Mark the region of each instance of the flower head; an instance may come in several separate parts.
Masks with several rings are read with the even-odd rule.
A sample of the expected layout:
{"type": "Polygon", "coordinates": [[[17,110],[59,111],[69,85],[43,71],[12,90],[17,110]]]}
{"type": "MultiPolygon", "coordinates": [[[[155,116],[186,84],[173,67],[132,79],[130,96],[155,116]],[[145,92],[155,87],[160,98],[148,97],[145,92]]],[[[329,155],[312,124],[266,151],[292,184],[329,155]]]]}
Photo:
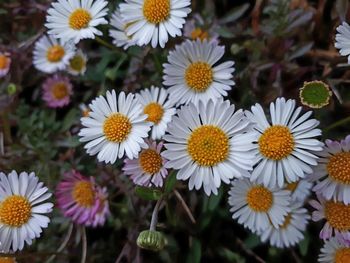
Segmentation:
{"type": "Polygon", "coordinates": [[[184,27],[184,36],[192,40],[196,40],[198,39],[202,41],[207,40],[210,42],[218,42],[218,39],[219,35],[216,30],[217,30],[217,24],[210,21],[210,22],[206,23],[200,14],[195,14],[192,19],[189,19],[186,23],[184,27]],[[210,23],[210,26],[206,25],[210,23]]]}
{"type": "Polygon", "coordinates": [[[321,253],[320,253],[318,258],[318,262],[325,263],[346,263],[350,262],[350,248],[349,244],[339,239],[335,238],[332,238],[327,241],[325,241],[324,245],[321,249],[321,253]]]}
{"type": "Polygon", "coordinates": [[[68,77],[61,76],[57,75],[53,75],[55,76],[46,79],[42,86],[43,92],[42,98],[46,103],[48,107],[54,108],[58,108],[63,107],[69,104],[70,100],[70,96],[72,95],[72,85],[70,82],[68,77]]]}
{"type": "Polygon", "coordinates": [[[11,61],[10,54],[6,52],[0,52],[0,78],[6,76],[9,71],[11,63],[11,61]]]}
{"type": "Polygon", "coordinates": [[[68,67],[67,70],[69,73],[75,76],[80,75],[84,75],[86,70],[87,58],[86,54],[83,53],[82,50],[79,49],[75,54],[69,61],[68,67]]]}
{"type": "Polygon", "coordinates": [[[337,32],[336,37],[335,47],[338,49],[340,49],[340,51],[339,51],[342,56],[348,56],[348,62],[350,65],[350,25],[345,22],[343,22],[341,26],[340,24],[337,28],[337,32]]]}
{"type": "Polygon", "coordinates": [[[313,81],[309,82],[305,82],[302,88],[300,89],[299,96],[301,100],[302,104],[308,106],[312,108],[321,108],[329,104],[330,99],[332,95],[332,93],[329,88],[329,86],[325,83],[321,81],[313,81]]]}

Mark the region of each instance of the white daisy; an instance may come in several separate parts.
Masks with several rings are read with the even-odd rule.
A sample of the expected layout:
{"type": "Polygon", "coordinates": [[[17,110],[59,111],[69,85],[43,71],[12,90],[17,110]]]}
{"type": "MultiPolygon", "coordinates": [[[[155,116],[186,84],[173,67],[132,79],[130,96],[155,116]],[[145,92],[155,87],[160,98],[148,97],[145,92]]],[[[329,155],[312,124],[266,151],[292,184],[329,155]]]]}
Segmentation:
{"type": "Polygon", "coordinates": [[[168,57],[168,63],[163,65],[164,69],[163,84],[169,86],[170,101],[177,105],[184,104],[191,102],[197,105],[199,101],[207,102],[209,99],[220,98],[227,95],[227,93],[235,83],[232,79],[234,70],[234,61],[228,61],[214,66],[224,54],[225,46],[219,46],[216,42],[200,41],[202,40],[192,41],[188,40],[180,45],[176,46],[174,51],[170,51],[168,57]]]}
{"type": "Polygon", "coordinates": [[[303,233],[306,229],[310,216],[308,213],[307,209],[303,208],[301,203],[295,203],[291,205],[291,211],[284,217],[283,222],[280,226],[276,227],[270,224],[269,224],[267,228],[259,233],[259,235],[263,243],[269,240],[270,245],[280,248],[284,248],[293,246],[297,244],[305,238],[303,233]]]}
{"type": "Polygon", "coordinates": [[[268,121],[261,106],[257,104],[251,108],[252,112],[246,111],[247,116],[255,125],[257,156],[257,164],[252,173],[251,180],[272,187],[277,186],[282,188],[285,182],[295,182],[301,178],[303,178],[308,174],[312,173],[312,166],[317,165],[317,156],[310,152],[315,152],[322,151],[323,143],[314,138],[321,135],[321,130],[315,128],[319,125],[319,121],[309,118],[313,112],[310,111],[298,117],[302,109],[301,107],[296,108],[296,104],[295,100],[285,100],[285,98],[278,98],[275,103],[270,103],[270,110],[272,126],[268,121]]]}
{"type": "Polygon", "coordinates": [[[326,145],[323,152],[319,154],[321,157],[318,161],[318,166],[314,169],[313,178],[321,179],[315,186],[313,190],[321,194],[328,200],[332,199],[338,201],[342,201],[346,204],[350,204],[350,134],[345,139],[340,141],[341,142],[336,141],[326,140],[326,145]]]}
{"type": "Polygon", "coordinates": [[[312,183],[307,180],[303,179],[295,182],[285,184],[285,189],[291,191],[291,193],[292,201],[301,202],[301,203],[305,202],[306,198],[311,194],[311,189],[313,185],[312,183]]]}
{"type": "Polygon", "coordinates": [[[350,247],[348,242],[348,244],[345,242],[336,238],[331,238],[330,240],[326,241],[325,241],[324,245],[321,249],[321,253],[320,253],[318,258],[318,262],[325,263],[345,263],[350,262],[350,247]]]}
{"type": "Polygon", "coordinates": [[[126,0],[125,3],[120,4],[120,11],[124,22],[128,25],[126,29],[126,34],[134,39],[139,46],[146,45],[151,42],[152,47],[155,48],[159,44],[163,49],[168,40],[168,34],[172,37],[181,36],[182,34],[181,29],[185,23],[185,19],[191,10],[188,6],[192,5],[190,0],[126,0]]]}
{"type": "Polygon", "coordinates": [[[47,33],[52,34],[56,38],[62,39],[64,41],[73,40],[76,44],[82,39],[94,39],[96,35],[102,35],[102,32],[96,29],[96,26],[109,23],[104,17],[107,15],[108,10],[106,7],[109,2],[102,0],[59,0],[56,2],[52,3],[52,7],[47,11],[48,14],[46,19],[47,23],[44,25],[49,29],[47,33]]]}
{"type": "Polygon", "coordinates": [[[75,76],[80,75],[84,75],[86,71],[87,59],[87,57],[80,48],[75,54],[69,61],[68,67],[67,70],[69,73],[75,76]]]}
{"type": "Polygon", "coordinates": [[[88,116],[81,118],[82,125],[86,127],[81,129],[79,136],[81,136],[80,141],[85,142],[89,142],[84,147],[90,155],[96,155],[99,161],[113,164],[116,160],[122,158],[125,154],[130,159],[137,157],[141,149],[141,146],[147,148],[147,144],[143,141],[148,135],[150,129],[151,123],[146,121],[147,115],[143,114],[141,106],[133,94],[126,95],[122,91],[117,98],[115,90],[111,92],[107,91],[106,97],[100,96],[94,100],[89,106],[91,110],[88,116]]]}
{"type": "Polygon", "coordinates": [[[348,62],[350,65],[350,27],[348,23],[344,22],[336,28],[338,33],[337,33],[335,38],[336,42],[335,41],[335,46],[338,50],[339,49],[341,50],[339,51],[342,56],[348,56],[348,62]]]}
{"type": "Polygon", "coordinates": [[[65,43],[50,36],[45,35],[38,40],[35,44],[35,47],[33,53],[33,63],[36,69],[46,73],[53,73],[59,70],[64,70],[67,66],[69,64],[69,60],[74,56],[76,47],[71,43],[65,43]]]}
{"type": "Polygon", "coordinates": [[[217,194],[217,190],[220,186],[222,181],[227,184],[234,178],[249,177],[249,172],[252,168],[254,161],[254,156],[251,150],[254,148],[252,141],[254,134],[246,133],[250,128],[250,123],[245,117],[242,110],[235,111],[235,106],[231,105],[229,101],[217,100],[215,101],[211,100],[206,104],[200,102],[198,107],[191,103],[181,108],[173,118],[167,129],[168,134],[163,137],[168,143],[164,144],[166,149],[162,154],[165,158],[169,160],[164,167],[178,169],[177,179],[181,180],[185,180],[189,179],[189,189],[199,189],[203,186],[205,192],[208,196],[212,193],[217,194]]]}
{"type": "Polygon", "coordinates": [[[31,245],[33,239],[40,237],[43,228],[47,227],[50,221],[49,217],[42,215],[52,212],[53,203],[42,203],[46,200],[51,197],[51,193],[48,193],[48,188],[43,186],[43,182],[39,182],[39,178],[33,173],[28,174],[24,171],[18,175],[16,171],[13,171],[7,175],[0,173],[0,252],[5,253],[12,251],[22,250],[25,242],[29,245],[31,245]]]}
{"type": "Polygon", "coordinates": [[[117,8],[112,15],[110,22],[111,27],[112,25],[112,29],[109,30],[109,34],[113,39],[113,44],[117,46],[118,47],[122,47],[126,50],[127,49],[131,46],[135,45],[137,43],[131,38],[133,37],[129,37],[126,33],[127,24],[123,21],[121,15],[120,10],[121,9],[117,8]]]}
{"type": "Polygon", "coordinates": [[[142,105],[144,114],[148,116],[147,120],[154,124],[153,125],[151,134],[151,138],[154,140],[162,138],[166,131],[169,122],[171,121],[172,117],[176,112],[176,110],[168,100],[168,92],[164,88],[160,88],[152,86],[150,89],[141,90],[139,94],[135,94],[139,102],[142,105]]]}
{"type": "Polygon", "coordinates": [[[254,232],[264,230],[268,228],[271,222],[276,228],[284,223],[284,218],[290,211],[290,203],[291,199],[290,195],[290,191],[275,188],[271,189],[255,183],[250,182],[248,178],[236,180],[232,181],[232,186],[229,192],[229,197],[228,202],[231,207],[229,212],[232,212],[232,218],[237,220],[240,224],[254,232]]]}

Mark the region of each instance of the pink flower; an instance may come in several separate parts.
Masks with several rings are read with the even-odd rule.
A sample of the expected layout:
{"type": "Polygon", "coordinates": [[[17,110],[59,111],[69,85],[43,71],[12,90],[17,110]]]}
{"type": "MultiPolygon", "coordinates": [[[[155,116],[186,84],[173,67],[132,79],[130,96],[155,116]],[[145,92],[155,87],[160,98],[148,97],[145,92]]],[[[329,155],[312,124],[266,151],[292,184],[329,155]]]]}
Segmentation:
{"type": "Polygon", "coordinates": [[[47,79],[45,81],[42,86],[43,92],[42,98],[46,103],[48,107],[55,108],[59,108],[67,105],[70,101],[70,97],[72,94],[72,85],[70,82],[68,77],[58,76],[60,75],[54,75],[54,76],[47,79]]]}
{"type": "Polygon", "coordinates": [[[9,72],[11,61],[10,54],[5,52],[5,53],[0,52],[0,78],[4,76],[9,72]]]}
{"type": "Polygon", "coordinates": [[[76,223],[82,225],[95,227],[104,224],[107,216],[110,215],[108,201],[107,199],[108,195],[106,189],[96,185],[93,177],[88,178],[81,175],[78,171],[74,170],[67,172],[63,175],[63,180],[58,185],[55,193],[58,205],[65,217],[71,218],[76,223]]]}

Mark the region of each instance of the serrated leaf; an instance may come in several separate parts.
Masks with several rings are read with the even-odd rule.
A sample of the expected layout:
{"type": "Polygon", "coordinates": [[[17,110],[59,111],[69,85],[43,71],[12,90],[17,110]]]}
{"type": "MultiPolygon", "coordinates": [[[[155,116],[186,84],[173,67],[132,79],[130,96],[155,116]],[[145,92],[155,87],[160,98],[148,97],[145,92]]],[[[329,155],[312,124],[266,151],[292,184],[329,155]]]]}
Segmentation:
{"type": "Polygon", "coordinates": [[[135,188],[135,192],[137,196],[145,200],[159,200],[163,194],[161,190],[152,188],[138,186],[135,188]]]}

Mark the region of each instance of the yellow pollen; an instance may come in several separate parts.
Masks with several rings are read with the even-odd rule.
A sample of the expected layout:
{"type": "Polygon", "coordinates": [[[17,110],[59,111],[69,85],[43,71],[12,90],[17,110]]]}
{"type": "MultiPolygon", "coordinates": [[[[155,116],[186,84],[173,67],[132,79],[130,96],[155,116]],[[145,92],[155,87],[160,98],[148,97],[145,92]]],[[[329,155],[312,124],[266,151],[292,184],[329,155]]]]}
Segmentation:
{"type": "Polygon", "coordinates": [[[145,149],[147,150],[143,150],[140,155],[139,162],[141,167],[146,173],[153,174],[159,172],[162,167],[162,159],[160,155],[156,150],[152,149],[145,149]]]}
{"type": "Polygon", "coordinates": [[[31,217],[31,206],[28,200],[24,197],[17,195],[13,195],[8,197],[4,200],[4,201],[0,203],[0,222],[3,224],[13,227],[19,227],[27,223],[28,221],[31,217]]]}
{"type": "Polygon", "coordinates": [[[53,62],[53,63],[56,62],[62,61],[61,60],[64,56],[65,55],[65,51],[63,47],[59,45],[55,45],[48,48],[47,53],[47,57],[48,61],[53,62]]]}
{"type": "Polygon", "coordinates": [[[195,28],[191,33],[191,38],[194,40],[201,39],[199,40],[203,41],[207,39],[209,39],[209,35],[207,31],[203,30],[200,28],[195,28]]]}
{"type": "Polygon", "coordinates": [[[58,100],[60,100],[68,96],[69,91],[68,93],[67,85],[63,82],[57,82],[52,88],[51,92],[54,98],[58,100]]]}
{"type": "Polygon", "coordinates": [[[227,136],[224,131],[217,127],[212,125],[204,125],[197,128],[193,131],[188,140],[187,150],[192,158],[198,165],[205,166],[214,166],[223,161],[227,158],[229,151],[229,140],[227,136]]]}
{"type": "Polygon", "coordinates": [[[15,263],[15,258],[13,257],[0,257],[0,263],[15,263]]]}
{"type": "Polygon", "coordinates": [[[144,113],[148,115],[147,121],[150,121],[154,123],[154,124],[158,124],[161,120],[163,116],[164,112],[164,110],[162,106],[159,104],[154,102],[147,105],[144,110],[144,113]]]}
{"type": "Polygon", "coordinates": [[[92,18],[90,13],[86,10],[82,8],[78,8],[73,12],[72,13],[69,18],[69,27],[75,30],[80,30],[84,28],[87,28],[92,18]]]}
{"type": "Polygon", "coordinates": [[[335,254],[335,263],[349,263],[350,261],[350,248],[341,248],[337,250],[335,254]]]}
{"type": "Polygon", "coordinates": [[[143,10],[143,14],[146,20],[151,23],[156,24],[158,24],[164,21],[169,17],[170,13],[170,0],[146,0],[144,1],[143,10]]]}
{"type": "Polygon", "coordinates": [[[104,122],[103,127],[103,131],[107,139],[108,140],[112,142],[119,143],[120,143],[126,140],[132,128],[132,125],[127,117],[119,113],[117,113],[110,115],[104,122]]]}
{"type": "Polygon", "coordinates": [[[248,191],[247,196],[247,201],[248,205],[253,211],[258,212],[267,212],[272,206],[273,199],[273,195],[270,190],[262,186],[254,186],[248,191]]]}
{"type": "Polygon", "coordinates": [[[72,196],[74,200],[75,200],[77,204],[83,207],[89,207],[93,206],[95,199],[95,193],[92,185],[91,182],[87,181],[80,181],[75,184],[72,192],[72,196]]]}
{"type": "Polygon", "coordinates": [[[325,217],[330,225],[334,228],[340,231],[349,231],[350,229],[350,205],[345,205],[345,204],[341,202],[327,201],[325,204],[325,217]]]}
{"type": "Polygon", "coordinates": [[[290,191],[293,192],[295,191],[298,186],[299,182],[295,182],[291,183],[288,183],[285,188],[290,191]]]}
{"type": "Polygon", "coordinates": [[[260,153],[265,157],[269,159],[276,160],[280,160],[285,158],[291,154],[294,148],[295,143],[294,138],[290,131],[288,127],[280,125],[274,125],[265,130],[258,140],[259,148],[260,153]]]}
{"type": "Polygon", "coordinates": [[[202,92],[206,91],[208,87],[212,84],[213,80],[213,72],[211,67],[208,63],[204,62],[194,62],[186,69],[185,74],[185,80],[187,85],[195,91],[198,92],[202,92]]]}
{"type": "Polygon", "coordinates": [[[337,181],[344,184],[350,184],[350,152],[341,152],[331,156],[327,165],[327,170],[330,177],[336,181],[337,181]]]}
{"type": "Polygon", "coordinates": [[[74,56],[69,62],[70,64],[70,67],[74,70],[79,72],[82,71],[82,70],[85,66],[85,61],[83,57],[79,55],[74,56]]]}
{"type": "Polygon", "coordinates": [[[282,225],[279,227],[282,229],[286,229],[289,225],[291,222],[292,217],[291,214],[287,214],[282,225]]]}
{"type": "Polygon", "coordinates": [[[0,54],[0,70],[5,69],[8,67],[9,62],[9,58],[7,56],[3,55],[0,54]]]}

